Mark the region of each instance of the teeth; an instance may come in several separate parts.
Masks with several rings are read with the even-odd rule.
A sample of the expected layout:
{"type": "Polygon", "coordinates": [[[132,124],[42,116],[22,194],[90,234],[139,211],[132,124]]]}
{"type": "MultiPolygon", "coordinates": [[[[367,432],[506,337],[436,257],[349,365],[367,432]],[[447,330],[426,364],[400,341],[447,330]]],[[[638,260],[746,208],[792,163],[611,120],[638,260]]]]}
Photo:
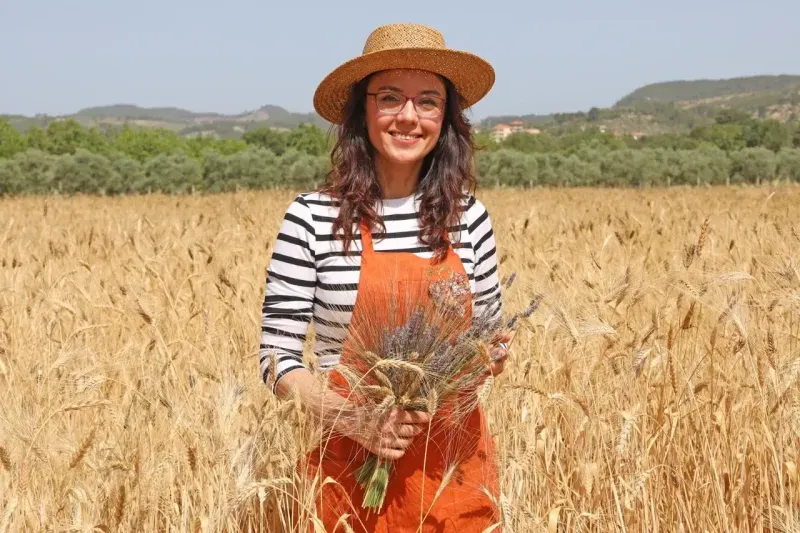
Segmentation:
{"type": "Polygon", "coordinates": [[[417,138],[417,136],[413,135],[408,135],[396,133],[392,133],[391,135],[397,138],[403,139],[406,140],[412,140],[417,138]]]}

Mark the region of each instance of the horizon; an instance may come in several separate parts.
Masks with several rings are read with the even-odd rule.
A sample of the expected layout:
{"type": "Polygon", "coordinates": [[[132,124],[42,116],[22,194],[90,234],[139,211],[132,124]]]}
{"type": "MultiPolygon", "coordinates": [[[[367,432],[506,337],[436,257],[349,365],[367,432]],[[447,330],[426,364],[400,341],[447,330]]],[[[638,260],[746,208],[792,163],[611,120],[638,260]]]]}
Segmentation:
{"type": "MultiPolygon", "coordinates": [[[[89,110],[110,107],[132,107],[144,110],[168,109],[188,112],[199,115],[237,116],[257,111],[267,107],[278,107],[290,113],[299,114],[317,113],[314,109],[306,110],[296,110],[290,109],[278,103],[266,103],[254,108],[244,109],[238,112],[226,113],[213,110],[199,110],[177,105],[144,106],[130,102],[115,102],[113,103],[102,103],[82,108],[72,112],[61,114],[38,113],[31,115],[26,115],[7,113],[0,109],[0,116],[22,116],[27,118],[44,117],[60,118],[73,116],[89,110]]],[[[480,121],[496,117],[513,117],[529,115],[544,116],[560,113],[573,113],[586,112],[593,107],[608,108],[615,106],[616,102],[633,92],[648,86],[666,83],[701,82],[728,81],[758,77],[800,77],[800,75],[787,72],[782,73],[742,75],[729,78],[705,78],[666,80],[651,82],[632,89],[618,98],[611,104],[607,106],[590,106],[585,108],[568,110],[555,110],[544,113],[537,113],[521,112],[475,116],[474,118],[480,121]]]]}
{"type": "Polygon", "coordinates": [[[523,2],[508,1],[454,11],[443,5],[426,5],[424,21],[396,8],[358,0],[350,3],[347,8],[313,1],[270,6],[251,0],[234,0],[223,8],[210,2],[178,0],[168,3],[143,0],[134,9],[92,0],[69,6],[49,0],[31,0],[22,4],[0,6],[0,19],[13,22],[0,36],[0,48],[16,51],[3,58],[4,83],[0,88],[1,114],[67,116],[92,107],[131,105],[143,108],[178,108],[196,113],[239,114],[272,104],[293,113],[313,113],[312,96],[318,82],[337,65],[360,54],[367,34],[380,24],[404,21],[421,22],[441,31],[448,46],[478,54],[494,65],[498,77],[491,92],[468,113],[479,121],[491,116],[546,115],[610,107],[633,90],[656,83],[787,75],[798,69],[793,51],[800,47],[800,36],[791,22],[800,18],[800,3],[784,0],[771,0],[759,7],[761,11],[781,13],[769,25],[753,26],[753,7],[750,3],[677,0],[668,6],[641,5],[633,0],[617,0],[601,5],[584,0],[565,4],[534,6],[523,2]]]}

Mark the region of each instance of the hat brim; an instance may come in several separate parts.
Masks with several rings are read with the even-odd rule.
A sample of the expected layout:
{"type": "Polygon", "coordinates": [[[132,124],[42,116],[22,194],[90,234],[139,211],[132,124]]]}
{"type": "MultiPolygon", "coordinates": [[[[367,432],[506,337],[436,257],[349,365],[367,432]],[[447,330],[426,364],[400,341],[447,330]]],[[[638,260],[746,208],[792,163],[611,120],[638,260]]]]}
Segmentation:
{"type": "Polygon", "coordinates": [[[393,69],[415,69],[429,71],[445,77],[451,81],[462,98],[463,107],[468,108],[480,100],[489,92],[495,81],[495,70],[486,60],[468,52],[448,49],[426,48],[406,48],[379,51],[359,56],[342,64],[325,77],[316,90],[314,96],[314,108],[321,117],[334,124],[341,124],[344,118],[344,109],[353,85],[367,76],[378,71],[393,69]]]}

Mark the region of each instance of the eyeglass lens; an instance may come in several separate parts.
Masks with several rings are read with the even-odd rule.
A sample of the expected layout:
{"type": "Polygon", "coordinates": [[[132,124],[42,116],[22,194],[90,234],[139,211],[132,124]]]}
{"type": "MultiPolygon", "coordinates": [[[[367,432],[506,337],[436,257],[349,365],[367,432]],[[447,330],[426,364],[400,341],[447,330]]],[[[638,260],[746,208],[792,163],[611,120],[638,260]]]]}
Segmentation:
{"type": "Polygon", "coordinates": [[[399,113],[403,108],[408,100],[412,100],[418,115],[424,117],[434,117],[441,113],[444,103],[443,99],[428,95],[421,95],[414,97],[409,97],[393,92],[379,92],[375,94],[378,110],[385,113],[399,113]]]}

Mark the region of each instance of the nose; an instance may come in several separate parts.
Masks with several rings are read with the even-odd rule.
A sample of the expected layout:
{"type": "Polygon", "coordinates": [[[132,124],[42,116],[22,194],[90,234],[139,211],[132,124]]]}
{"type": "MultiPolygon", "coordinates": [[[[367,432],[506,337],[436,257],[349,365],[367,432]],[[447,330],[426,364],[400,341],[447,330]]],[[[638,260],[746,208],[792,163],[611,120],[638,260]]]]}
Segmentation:
{"type": "Polygon", "coordinates": [[[414,104],[410,98],[405,104],[396,117],[397,120],[402,122],[411,123],[416,122],[418,118],[414,104]]]}

